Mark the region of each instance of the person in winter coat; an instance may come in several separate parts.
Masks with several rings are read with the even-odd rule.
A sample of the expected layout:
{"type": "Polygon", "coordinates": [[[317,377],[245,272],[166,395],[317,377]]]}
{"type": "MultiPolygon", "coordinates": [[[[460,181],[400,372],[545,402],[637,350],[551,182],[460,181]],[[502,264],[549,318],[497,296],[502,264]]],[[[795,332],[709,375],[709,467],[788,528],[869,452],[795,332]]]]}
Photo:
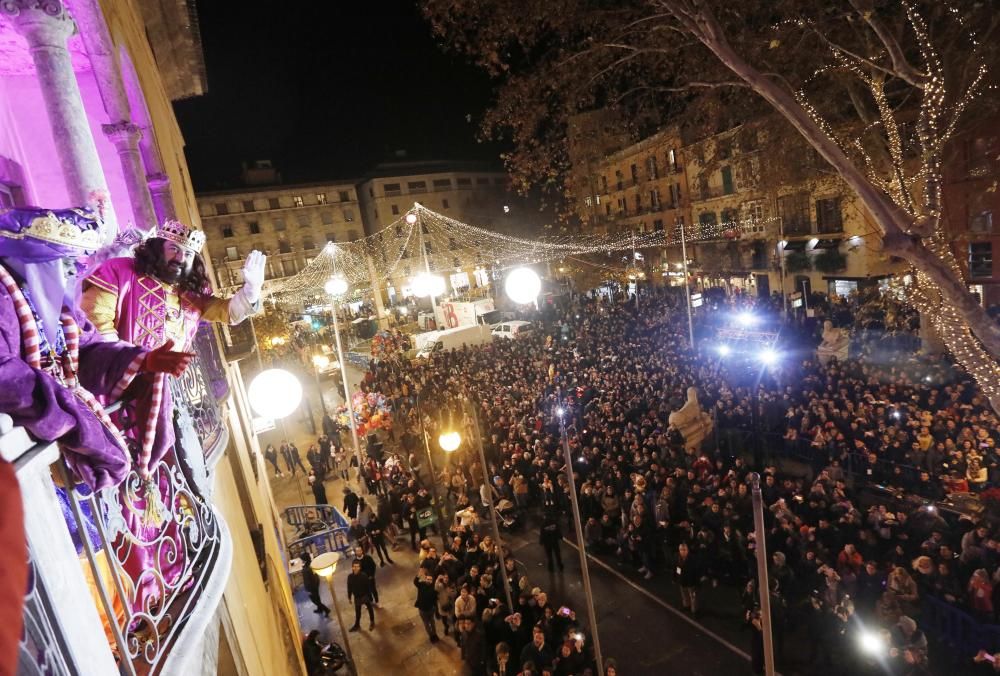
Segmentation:
{"type": "Polygon", "coordinates": [[[545,550],[549,572],[554,572],[556,564],[560,572],[564,571],[564,567],[561,556],[561,548],[562,532],[555,514],[547,514],[544,518],[540,529],[539,542],[545,550]]]}
{"type": "Polygon", "coordinates": [[[417,597],[414,605],[418,610],[419,614],[429,638],[432,643],[436,643],[440,640],[436,632],[435,617],[435,611],[437,604],[437,596],[434,579],[426,569],[421,568],[414,580],[414,585],[417,590],[417,597]]]}
{"type": "Polygon", "coordinates": [[[688,545],[682,542],[678,547],[678,554],[675,565],[675,576],[680,589],[682,606],[694,616],[697,612],[697,589],[701,575],[701,570],[694,554],[689,549],[688,545]]]}
{"type": "Polygon", "coordinates": [[[449,635],[449,628],[453,625],[455,620],[454,616],[455,602],[457,594],[456,588],[454,583],[447,572],[441,572],[435,581],[434,586],[437,596],[437,606],[438,618],[441,618],[445,636],[449,635]]]}
{"type": "Polygon", "coordinates": [[[360,619],[363,606],[367,608],[370,621],[369,630],[373,630],[375,626],[374,605],[374,584],[372,578],[362,571],[362,563],[356,559],[352,564],[352,572],[348,575],[347,584],[348,600],[353,600],[355,607],[355,622],[349,631],[358,631],[360,627],[360,619]]]}

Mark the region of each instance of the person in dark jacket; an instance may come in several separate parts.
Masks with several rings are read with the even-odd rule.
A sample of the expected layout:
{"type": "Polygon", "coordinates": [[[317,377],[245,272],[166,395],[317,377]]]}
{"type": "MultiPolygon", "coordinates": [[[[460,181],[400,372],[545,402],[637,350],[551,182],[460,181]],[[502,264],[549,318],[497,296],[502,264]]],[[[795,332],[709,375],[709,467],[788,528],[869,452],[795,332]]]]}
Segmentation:
{"type": "Polygon", "coordinates": [[[520,662],[522,665],[527,662],[531,662],[539,672],[545,669],[551,669],[555,656],[550,646],[546,643],[544,629],[540,626],[536,625],[532,631],[532,642],[524,647],[520,656],[520,662]]]}
{"type": "Polygon", "coordinates": [[[682,542],[678,547],[678,554],[675,566],[675,574],[681,593],[682,606],[693,615],[697,613],[697,588],[701,577],[701,573],[698,562],[694,553],[690,551],[688,545],[682,542]]]}
{"type": "Polygon", "coordinates": [[[560,572],[564,570],[564,566],[561,557],[561,545],[562,533],[558,522],[554,514],[547,514],[544,518],[540,530],[539,541],[545,551],[547,559],[549,572],[553,572],[557,564],[560,572]]]}
{"type": "Polygon", "coordinates": [[[364,574],[368,575],[372,583],[372,594],[375,605],[378,606],[379,600],[379,596],[375,577],[377,569],[374,559],[368,554],[366,554],[363,547],[357,546],[354,551],[355,556],[354,561],[360,564],[361,570],[364,574]]]}
{"type": "Polygon", "coordinates": [[[468,669],[468,673],[473,675],[485,673],[485,648],[483,635],[475,621],[471,619],[465,619],[458,622],[457,626],[462,636],[461,645],[461,657],[468,669]]]}
{"type": "Polygon", "coordinates": [[[308,552],[304,552],[300,557],[303,562],[303,585],[315,607],[315,612],[322,613],[328,618],[330,614],[330,609],[322,602],[320,594],[320,584],[318,575],[310,568],[311,560],[311,556],[308,552]]]}
{"type": "Polygon", "coordinates": [[[323,671],[323,665],[322,658],[323,646],[319,640],[319,630],[311,630],[303,642],[302,647],[304,659],[307,670],[307,676],[319,676],[323,671]]]}
{"type": "Polygon", "coordinates": [[[359,496],[353,492],[352,488],[346,487],[344,489],[344,510],[347,514],[349,519],[352,520],[357,519],[360,500],[359,496]]]}
{"type": "Polygon", "coordinates": [[[426,569],[421,568],[414,580],[414,584],[417,589],[417,597],[414,605],[417,609],[429,638],[432,643],[436,643],[440,640],[436,632],[435,613],[437,606],[437,593],[434,586],[434,578],[426,569]]]}
{"type": "Polygon", "coordinates": [[[352,571],[348,576],[347,583],[348,599],[354,601],[355,609],[355,622],[349,631],[359,631],[362,607],[366,605],[370,621],[369,630],[373,630],[375,626],[375,621],[373,601],[373,591],[374,587],[372,579],[361,570],[361,562],[356,560],[352,562],[352,571]]]}
{"type": "Polygon", "coordinates": [[[317,505],[327,505],[329,502],[324,483],[318,475],[312,475],[309,479],[314,497],[317,505]]]}

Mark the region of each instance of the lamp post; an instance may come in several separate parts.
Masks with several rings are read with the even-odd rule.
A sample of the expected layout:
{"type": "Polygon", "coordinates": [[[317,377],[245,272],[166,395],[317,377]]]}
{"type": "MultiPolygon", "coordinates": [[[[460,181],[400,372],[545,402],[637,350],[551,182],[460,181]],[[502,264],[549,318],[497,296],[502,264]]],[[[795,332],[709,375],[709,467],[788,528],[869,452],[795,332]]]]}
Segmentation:
{"type": "Polygon", "coordinates": [[[315,378],[317,390],[321,405],[322,412],[325,418],[328,414],[326,406],[320,379],[319,370],[330,365],[330,360],[326,355],[318,354],[312,356],[312,361],[314,368],[313,370],[315,378]]]}
{"type": "Polygon", "coordinates": [[[683,265],[684,281],[684,285],[686,296],[687,317],[688,321],[690,349],[694,350],[694,343],[693,324],[691,302],[690,284],[687,261],[684,218],[682,215],[678,220],[680,231],[683,265]]]}
{"type": "MultiPolygon", "coordinates": [[[[429,437],[426,431],[424,423],[424,414],[421,407],[423,390],[420,390],[417,395],[417,399],[416,403],[421,434],[424,444],[427,458],[432,497],[435,507],[436,515],[438,519],[438,528],[442,543],[442,552],[447,549],[446,533],[447,529],[444,528],[445,515],[442,502],[439,497],[437,490],[437,484],[434,467],[429,444],[429,437]]],[[[458,447],[456,443],[451,449],[452,451],[458,447]]],[[[447,453],[449,451],[443,448],[447,453]]]]}
{"type": "Polygon", "coordinates": [[[593,597],[590,580],[585,542],[582,527],[576,487],[572,464],[572,458],[565,421],[565,410],[560,406],[555,410],[559,422],[568,482],[569,482],[571,503],[580,564],[589,620],[594,646],[598,676],[604,676],[604,669],[593,597]]]}
{"type": "Polygon", "coordinates": [[[766,539],[763,510],[763,503],[760,485],[760,475],[755,472],[750,474],[755,531],[755,548],[757,563],[759,600],[761,608],[761,616],[764,651],[765,672],[766,676],[775,676],[770,601],[770,593],[767,566],[766,539]]]}
{"type": "Polygon", "coordinates": [[[327,581],[331,595],[332,602],[336,613],[340,632],[344,642],[344,647],[351,673],[357,676],[357,670],[354,662],[350,644],[349,635],[345,630],[341,612],[337,598],[333,576],[341,556],[338,552],[325,552],[315,557],[309,565],[315,573],[327,581]]]}
{"type": "MultiPolygon", "coordinates": [[[[478,415],[473,404],[469,400],[463,399],[463,406],[471,410],[476,443],[482,469],[484,483],[487,488],[487,500],[490,512],[490,521],[499,560],[500,568],[503,573],[503,583],[508,609],[513,612],[513,601],[509,578],[506,571],[505,558],[492,491],[488,477],[488,472],[484,448],[482,441],[478,415]]],[[[442,434],[441,446],[447,450],[446,445],[457,436],[459,444],[462,439],[457,432],[445,433],[455,436],[450,440],[443,439],[446,435],[442,434]]]]}
{"type": "MultiPolygon", "coordinates": [[[[362,479],[362,469],[364,465],[357,432],[357,427],[346,367],[346,362],[343,354],[339,326],[337,298],[346,293],[348,286],[347,280],[339,276],[334,276],[325,283],[324,290],[332,297],[332,309],[337,355],[341,371],[346,408],[347,408],[354,449],[358,463],[359,479],[362,479]]],[[[363,493],[367,493],[367,485],[365,481],[359,480],[360,488],[363,493]]]]}

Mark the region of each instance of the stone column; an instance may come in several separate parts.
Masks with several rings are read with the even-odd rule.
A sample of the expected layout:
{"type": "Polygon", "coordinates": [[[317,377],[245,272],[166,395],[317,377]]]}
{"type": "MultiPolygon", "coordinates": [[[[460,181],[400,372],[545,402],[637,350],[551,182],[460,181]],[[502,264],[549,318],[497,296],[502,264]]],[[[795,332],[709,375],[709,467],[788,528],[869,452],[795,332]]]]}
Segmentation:
{"type": "Polygon", "coordinates": [[[114,123],[102,125],[102,129],[107,138],[113,143],[119,156],[126,185],[136,222],[133,226],[145,232],[157,223],[149,187],[147,184],[139,150],[139,141],[143,133],[138,126],[126,120],[114,123]]]}
{"type": "MultiPolygon", "coordinates": [[[[92,135],[66,41],[74,33],[75,25],[61,0],[4,0],[0,5],[0,12],[8,15],[15,30],[26,39],[31,52],[69,196],[74,206],[86,205],[94,191],[107,191],[107,186],[94,139],[92,135]]],[[[117,227],[112,207],[109,202],[105,207],[105,219],[111,237],[116,233],[117,227]]]]}
{"type": "Polygon", "coordinates": [[[154,173],[146,176],[146,178],[152,198],[153,207],[158,224],[161,224],[167,220],[177,219],[172,196],[169,177],[163,173],[154,173]]]}

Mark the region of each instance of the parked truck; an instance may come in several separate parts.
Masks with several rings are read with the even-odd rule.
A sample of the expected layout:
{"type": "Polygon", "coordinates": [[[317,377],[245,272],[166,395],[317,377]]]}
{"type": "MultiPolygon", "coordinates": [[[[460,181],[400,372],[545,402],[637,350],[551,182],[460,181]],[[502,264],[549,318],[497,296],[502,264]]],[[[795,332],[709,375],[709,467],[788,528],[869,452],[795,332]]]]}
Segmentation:
{"type": "Polygon", "coordinates": [[[489,326],[479,325],[469,325],[414,335],[414,343],[417,349],[416,358],[426,358],[437,352],[458,348],[467,345],[471,347],[491,342],[492,338],[489,326]]]}

